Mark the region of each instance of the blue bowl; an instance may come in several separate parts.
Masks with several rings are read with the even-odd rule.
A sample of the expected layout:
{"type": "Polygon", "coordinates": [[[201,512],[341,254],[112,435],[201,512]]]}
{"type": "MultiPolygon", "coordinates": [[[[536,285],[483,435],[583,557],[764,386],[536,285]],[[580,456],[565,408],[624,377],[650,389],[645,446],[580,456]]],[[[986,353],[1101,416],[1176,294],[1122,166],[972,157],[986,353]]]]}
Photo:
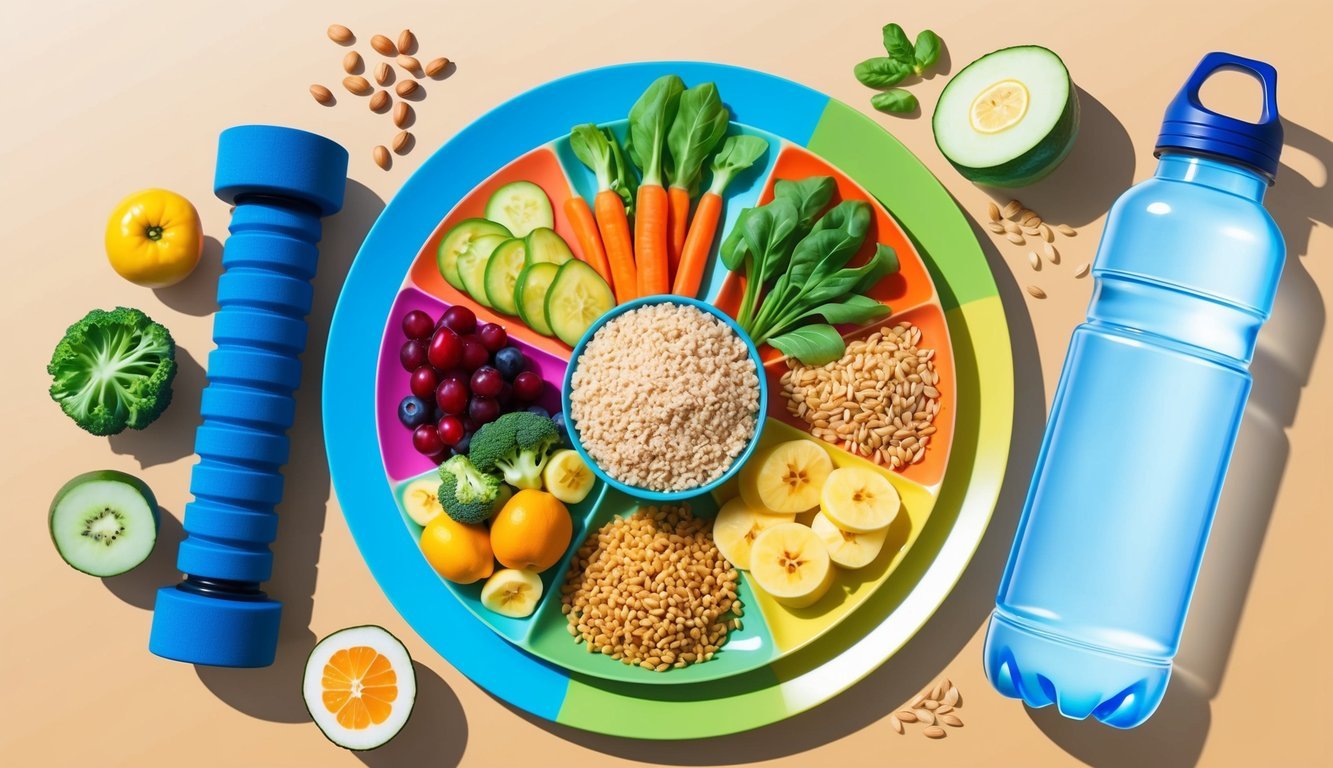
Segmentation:
{"type": "Polygon", "coordinates": [[[672,295],[656,295],[637,299],[618,306],[603,315],[587,330],[574,348],[561,390],[562,410],[574,449],[599,478],[612,487],[635,498],[659,502],[673,502],[700,496],[712,491],[733,477],[753,454],[759,442],[766,418],[768,399],[768,385],[758,350],[750,338],[731,317],[709,304],[692,298],[672,295]],[[577,425],[572,416],[569,395],[572,388],[572,378],[585,347],[598,330],[611,320],[641,306],[670,303],[692,306],[721,320],[744,341],[756,370],[759,387],[759,399],[754,434],[745,448],[722,475],[705,485],[686,490],[666,492],[645,489],[626,484],[608,475],[588,454],[579,438],[577,425]]]}

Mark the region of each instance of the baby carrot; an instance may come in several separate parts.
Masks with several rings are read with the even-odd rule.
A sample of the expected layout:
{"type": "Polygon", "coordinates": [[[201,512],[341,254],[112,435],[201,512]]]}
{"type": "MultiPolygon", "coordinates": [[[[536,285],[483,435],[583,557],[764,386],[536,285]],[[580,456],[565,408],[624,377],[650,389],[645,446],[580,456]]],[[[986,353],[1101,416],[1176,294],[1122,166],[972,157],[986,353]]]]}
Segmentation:
{"type": "Polygon", "coordinates": [[[680,254],[680,259],[675,273],[672,294],[696,298],[711,250],[722,208],[722,197],[710,191],[701,197],[680,254]]]}
{"type": "MultiPolygon", "coordinates": [[[[616,162],[611,144],[612,138],[591,123],[574,127],[571,133],[570,144],[575,155],[596,174],[598,191],[593,202],[593,211],[597,232],[593,232],[588,225],[586,215],[566,205],[566,211],[574,222],[581,244],[587,236],[594,241],[600,233],[601,267],[594,260],[591,265],[612,285],[618,304],[637,298],[637,280],[633,249],[625,203],[620,194],[613,186],[616,162]]],[[[598,248],[584,246],[585,254],[595,260],[598,248]]],[[[587,205],[580,199],[574,205],[586,212],[587,205]]]]}
{"type": "Polygon", "coordinates": [[[599,191],[594,201],[596,219],[612,277],[609,281],[613,286],[617,302],[623,303],[638,298],[636,268],[631,237],[623,200],[618,193],[610,189],[599,191]]]}
{"type": "Polygon", "coordinates": [[[570,220],[580,245],[584,261],[588,262],[609,285],[613,285],[612,276],[604,247],[593,215],[587,203],[582,197],[575,195],[566,200],[564,206],[565,212],[570,220]]]}
{"type": "Polygon", "coordinates": [[[669,292],[670,287],[668,273],[667,240],[667,221],[668,201],[666,191],[661,185],[644,183],[640,186],[637,196],[634,235],[634,255],[638,284],[637,292],[641,297],[669,292]]]}
{"type": "Polygon", "coordinates": [[[684,84],[677,75],[667,75],[656,79],[630,109],[628,123],[631,144],[634,150],[631,155],[640,168],[641,178],[635,205],[634,252],[638,294],[644,296],[669,292],[670,286],[668,248],[668,196],[664,185],[663,162],[669,130],[676,116],[684,84]]]}
{"type": "Polygon", "coordinates": [[[668,198],[667,220],[668,232],[668,258],[670,274],[674,276],[677,272],[687,234],[691,201],[689,189],[673,184],[667,188],[668,198]]]}

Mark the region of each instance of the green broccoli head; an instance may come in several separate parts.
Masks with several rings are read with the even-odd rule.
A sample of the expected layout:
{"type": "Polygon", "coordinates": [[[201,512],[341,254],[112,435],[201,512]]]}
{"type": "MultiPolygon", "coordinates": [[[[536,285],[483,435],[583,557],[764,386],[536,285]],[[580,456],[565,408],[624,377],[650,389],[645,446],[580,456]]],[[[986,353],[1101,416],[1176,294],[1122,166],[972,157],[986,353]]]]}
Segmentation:
{"type": "Polygon", "coordinates": [[[485,521],[490,515],[501,495],[502,484],[497,477],[479,471],[465,456],[460,454],[449,459],[440,466],[441,485],[437,495],[446,513],[458,523],[475,524],[485,521]]]}
{"type": "Polygon", "coordinates": [[[526,411],[508,413],[481,427],[473,436],[469,450],[469,457],[476,468],[484,472],[501,472],[506,483],[521,489],[541,489],[541,473],[551,453],[559,447],[559,434],[554,422],[550,418],[526,411]]]}
{"type": "Polygon", "coordinates": [[[127,428],[143,429],[159,417],[171,401],[173,380],[176,373],[175,344],[168,330],[137,309],[119,307],[111,311],[94,310],[69,327],[53,353],[47,369],[53,380],[49,393],[66,414],[85,430],[95,435],[114,435],[127,428]]]}

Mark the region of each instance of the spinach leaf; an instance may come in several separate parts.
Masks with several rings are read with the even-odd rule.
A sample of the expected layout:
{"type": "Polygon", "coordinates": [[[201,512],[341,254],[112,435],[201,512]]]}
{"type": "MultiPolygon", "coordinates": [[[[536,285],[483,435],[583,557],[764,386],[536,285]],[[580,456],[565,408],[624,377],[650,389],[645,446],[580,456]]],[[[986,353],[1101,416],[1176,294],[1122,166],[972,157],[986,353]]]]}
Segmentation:
{"type": "Polygon", "coordinates": [[[768,343],[786,355],[797,359],[806,365],[817,366],[824,365],[840,358],[846,351],[845,343],[834,327],[827,324],[813,324],[797,328],[789,332],[769,339],[768,343]]]}
{"type": "Polygon", "coordinates": [[[618,193],[621,197],[626,209],[626,213],[632,226],[633,221],[638,183],[633,170],[626,159],[620,143],[613,131],[609,127],[602,130],[612,157],[610,188],[618,193]]]}
{"type": "Polygon", "coordinates": [[[744,262],[747,251],[744,239],[742,235],[748,215],[755,209],[748,208],[741,211],[735,223],[720,247],[720,259],[729,271],[738,271],[744,262]]]}
{"type": "Polygon", "coordinates": [[[629,115],[629,131],[635,155],[641,172],[642,184],[660,186],[662,182],[662,159],[668,131],[678,111],[680,97],[685,89],[683,81],[677,75],[665,75],[652,83],[631,108],[629,115]]]}
{"type": "Polygon", "coordinates": [[[892,248],[880,244],[870,259],[861,267],[841,269],[817,281],[811,281],[805,289],[790,299],[781,309],[762,318],[762,327],[751,333],[757,343],[761,343],[799,324],[807,309],[833,302],[844,302],[852,295],[863,293],[873,287],[879,280],[898,269],[898,260],[892,248]]]}
{"type": "Polygon", "coordinates": [[[889,88],[904,79],[913,72],[912,65],[889,57],[874,57],[861,62],[854,66],[854,75],[862,84],[872,88],[889,88]]]}
{"type": "Polygon", "coordinates": [[[809,306],[800,298],[818,284],[823,277],[843,267],[861,246],[869,227],[870,209],[866,203],[859,201],[844,201],[833,208],[817,222],[813,230],[796,245],[788,264],[783,265],[784,271],[768,296],[749,330],[757,338],[768,337],[776,328],[772,322],[785,316],[795,307],[809,306]]]}
{"type": "Polygon", "coordinates": [[[875,299],[863,295],[855,294],[846,297],[844,300],[822,304],[807,310],[795,318],[794,322],[821,317],[829,323],[836,324],[861,324],[887,316],[891,311],[890,307],[875,299]]]}
{"type": "Polygon", "coordinates": [[[941,51],[942,42],[938,35],[931,30],[927,29],[921,32],[916,39],[913,56],[914,60],[912,68],[915,74],[919,75],[934,65],[938,61],[941,51]]]}
{"type": "Polygon", "coordinates": [[[790,256],[791,241],[798,219],[796,208],[790,200],[776,199],[768,204],[751,210],[741,223],[742,235],[748,253],[747,282],[737,319],[742,328],[749,328],[759,297],[768,276],[784,268],[790,256]]]}
{"type": "Polygon", "coordinates": [[[788,199],[795,205],[799,218],[799,230],[803,233],[809,231],[819,215],[829,203],[836,188],[833,178],[826,176],[811,176],[797,181],[779,180],[774,185],[774,199],[788,199]]]}
{"type": "Polygon", "coordinates": [[[871,103],[874,108],[882,112],[903,114],[911,112],[917,108],[918,104],[916,97],[912,94],[902,89],[895,88],[884,92],[876,94],[871,98],[871,103]]]}
{"type": "Polygon", "coordinates": [[[893,23],[884,26],[882,32],[884,47],[889,56],[909,66],[914,60],[914,49],[912,43],[900,25],[893,23]]]}
{"type": "Polygon", "coordinates": [[[580,161],[595,173],[599,191],[611,189],[614,173],[612,152],[605,136],[597,126],[592,124],[583,124],[572,129],[569,141],[572,151],[580,161]]]}
{"type": "Polygon", "coordinates": [[[715,84],[708,82],[687,89],[680,95],[678,111],[667,135],[668,182],[673,186],[689,189],[693,193],[698,187],[705,160],[723,138],[728,128],[729,112],[722,103],[715,84]]]}

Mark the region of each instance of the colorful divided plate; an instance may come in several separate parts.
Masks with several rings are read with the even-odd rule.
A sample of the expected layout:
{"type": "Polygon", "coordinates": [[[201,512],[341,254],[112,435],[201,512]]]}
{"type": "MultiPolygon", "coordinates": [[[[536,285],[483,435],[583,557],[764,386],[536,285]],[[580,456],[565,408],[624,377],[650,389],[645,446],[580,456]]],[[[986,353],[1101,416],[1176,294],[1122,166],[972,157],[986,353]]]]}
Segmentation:
{"type": "MultiPolygon", "coordinates": [[[[989,520],[1004,469],[1012,417],[1012,367],[1003,312],[990,272],[969,227],[946,192],[913,155],[871,121],[844,105],[789,81],[742,69],[698,62],[623,65],[574,75],[530,91],[485,115],[446,144],[406,183],[371,230],[348,276],[331,328],[325,382],[325,432],[334,483],[350,527],[374,575],[404,617],[449,661],[490,692],[536,715],[588,730],[642,738],[692,738],[750,729],[790,716],[835,695],[888,659],[930,616],[962,572],[989,520]],[[745,620],[712,661],[658,674],[586,652],[567,635],[557,593],[569,556],[542,575],[548,589],[536,614],[526,620],[500,617],[479,606],[479,585],[460,587],[439,579],[415,547],[419,530],[397,503],[408,482],[434,470],[431,462],[413,452],[407,432],[396,422],[395,405],[407,390],[407,374],[398,363],[398,317],[416,307],[438,316],[449,304],[466,302],[481,318],[501,321],[549,382],[559,382],[570,348],[532,332],[515,319],[492,315],[444,283],[433,257],[442,234],[461,219],[479,215],[489,192],[510,180],[534,180],[549,193],[556,211],[556,230],[577,249],[560,204],[571,194],[591,195],[591,176],[572,157],[564,136],[576,122],[616,123],[649,81],[671,71],[689,83],[716,81],[740,131],[765,136],[772,146],[764,164],[737,181],[728,195],[723,232],[743,208],[767,200],[776,179],[832,174],[842,199],[878,200],[874,238],[897,249],[903,269],[876,292],[895,312],[871,327],[844,329],[849,339],[904,320],[922,328],[922,346],[935,349],[942,385],[937,437],[921,463],[887,474],[903,496],[903,508],[880,558],[862,570],[841,572],[835,588],[811,609],[789,610],[742,584],[745,620]]],[[[600,485],[574,509],[575,540],[638,503],[600,485]]],[[[776,393],[785,362],[770,350],[764,365],[774,388],[764,442],[807,435],[776,393]]],[[[724,309],[734,308],[739,281],[717,264],[700,294],[724,309]]],[[[691,503],[696,514],[709,515],[736,490],[729,486],[691,503]]],[[[836,464],[874,465],[829,445],[836,464]]],[[[558,395],[552,388],[544,404],[553,408],[558,395]]]]}

